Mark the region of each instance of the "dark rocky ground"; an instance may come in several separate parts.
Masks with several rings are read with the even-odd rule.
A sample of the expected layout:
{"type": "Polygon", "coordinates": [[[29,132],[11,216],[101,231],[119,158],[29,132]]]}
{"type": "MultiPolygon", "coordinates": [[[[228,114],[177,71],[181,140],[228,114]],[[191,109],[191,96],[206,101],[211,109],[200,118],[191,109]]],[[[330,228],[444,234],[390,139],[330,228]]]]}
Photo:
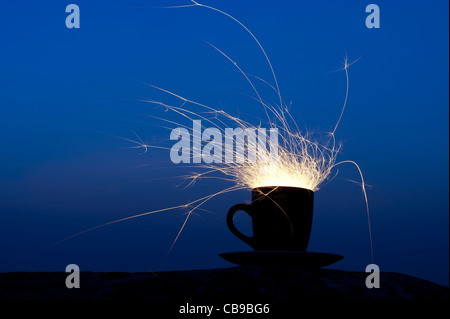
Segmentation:
{"type": "Polygon", "coordinates": [[[67,289],[64,283],[68,273],[60,272],[0,273],[0,300],[83,300],[150,300],[154,302],[195,302],[199,303],[212,302],[260,302],[295,302],[311,300],[420,300],[426,299],[435,300],[445,300],[449,298],[449,289],[424,280],[397,273],[381,272],[380,289],[368,289],[365,285],[365,280],[368,274],[363,272],[355,272],[327,269],[316,269],[312,270],[295,268],[238,266],[231,268],[203,270],[179,271],[148,273],[114,273],[80,272],[80,289],[67,289]]]}
{"type": "Polygon", "coordinates": [[[108,316],[130,318],[230,318],[234,319],[247,318],[279,319],[284,318],[327,318],[342,314],[347,318],[378,318],[399,313],[402,318],[423,314],[427,318],[435,318],[448,311],[449,289],[427,281],[401,274],[382,272],[380,289],[369,289],[364,285],[368,273],[325,269],[308,269],[280,267],[262,267],[241,266],[232,268],[148,273],[120,273],[80,272],[80,288],[68,289],[65,284],[68,273],[60,272],[32,272],[0,273],[0,314],[11,313],[18,317],[43,315],[47,318],[60,318],[69,314],[73,317],[104,317],[108,316]],[[242,306],[249,304],[258,305],[260,311],[265,304],[269,313],[231,313],[231,304],[242,306]],[[211,313],[182,313],[182,307],[190,307],[203,306],[211,306],[211,313]]]}
{"type": "Polygon", "coordinates": [[[0,306],[2,314],[7,313],[6,309],[11,308],[16,317],[43,314],[46,318],[63,316],[100,317],[110,316],[129,318],[272,318],[325,318],[343,315],[347,318],[381,318],[387,315],[392,316],[398,312],[403,319],[411,315],[428,318],[442,317],[442,313],[448,312],[449,289],[428,281],[396,273],[381,272],[380,289],[369,289],[364,285],[368,273],[325,269],[305,269],[297,268],[240,266],[232,268],[148,273],[118,273],[80,272],[80,288],[68,289],[65,284],[68,273],[60,272],[32,272],[0,273],[0,306]],[[259,309],[268,304],[269,313],[231,313],[231,304],[260,304],[259,309]],[[180,313],[182,308],[186,306],[211,306],[211,314],[202,313],[180,313]]]}

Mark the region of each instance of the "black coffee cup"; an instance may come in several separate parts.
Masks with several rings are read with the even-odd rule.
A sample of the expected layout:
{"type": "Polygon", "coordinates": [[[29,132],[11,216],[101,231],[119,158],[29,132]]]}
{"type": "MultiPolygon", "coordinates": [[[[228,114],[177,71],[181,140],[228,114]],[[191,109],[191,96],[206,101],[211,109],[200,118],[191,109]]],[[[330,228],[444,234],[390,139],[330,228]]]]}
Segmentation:
{"type": "Polygon", "coordinates": [[[269,187],[252,188],[252,204],[238,204],[233,206],[229,211],[227,215],[227,225],[232,233],[252,247],[255,251],[306,251],[309,241],[312,223],[314,196],[314,192],[310,190],[296,187],[273,186],[269,187]],[[244,211],[252,218],[253,236],[251,237],[245,235],[238,231],[233,222],[233,217],[236,212],[241,210],[244,211]]]}

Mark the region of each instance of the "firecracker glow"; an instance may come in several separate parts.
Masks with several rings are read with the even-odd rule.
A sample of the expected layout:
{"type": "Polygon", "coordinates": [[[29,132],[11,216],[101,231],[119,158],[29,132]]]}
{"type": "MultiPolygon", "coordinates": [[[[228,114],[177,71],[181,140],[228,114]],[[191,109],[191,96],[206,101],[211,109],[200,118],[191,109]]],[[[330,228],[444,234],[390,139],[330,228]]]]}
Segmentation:
{"type": "MultiPolygon", "coordinates": [[[[202,7],[226,16],[241,26],[258,45],[267,62],[273,78],[270,82],[247,73],[228,54],[211,44],[207,43],[232,64],[245,79],[253,93],[252,98],[260,104],[264,117],[259,123],[250,123],[239,117],[182,96],[167,89],[158,87],[152,84],[147,85],[176,99],[180,103],[172,104],[155,100],[141,100],[144,102],[154,104],[180,117],[180,120],[192,122],[201,120],[200,128],[191,127],[176,121],[162,117],[156,117],[167,124],[188,130],[192,136],[200,129],[213,128],[222,135],[226,135],[226,128],[233,127],[256,132],[264,127],[278,130],[278,143],[276,161],[273,157],[273,152],[265,151],[257,152],[257,161],[244,160],[224,161],[221,154],[219,160],[209,163],[203,161],[189,167],[195,167],[196,172],[185,177],[189,186],[202,179],[213,178],[231,183],[231,185],[218,192],[204,196],[186,204],[143,213],[96,226],[64,239],[65,240],[104,226],[130,219],[158,213],[182,209],[187,210],[186,217],[172,244],[169,253],[178,239],[191,215],[214,197],[234,191],[269,186],[289,186],[318,191],[323,184],[332,180],[337,173],[336,167],[346,163],[354,165],[358,171],[361,179],[360,183],[365,201],[368,220],[371,251],[373,262],[373,252],[368,201],[363,175],[357,163],[350,160],[336,161],[341,145],[336,142],[335,135],[346,108],[349,90],[349,78],[348,69],[355,61],[350,64],[346,56],[342,69],[346,78],[346,90],[344,102],[333,130],[318,142],[310,132],[302,132],[288,110],[292,107],[284,102],[272,64],[261,43],[244,24],[224,11],[190,0],[192,4],[166,8],[202,7]],[[261,82],[276,94],[278,102],[272,105],[265,101],[258,90],[255,81],[261,82]]],[[[133,148],[141,148],[146,152],[152,149],[171,150],[165,146],[147,144],[135,133],[136,139],[124,139],[134,144],[133,148]]],[[[259,140],[247,138],[247,150],[261,147],[259,140]]],[[[191,157],[203,155],[199,145],[194,145],[190,152],[191,157]]],[[[233,147],[233,158],[238,158],[237,150],[233,147]]],[[[221,140],[211,144],[218,147],[222,144],[221,140]]]]}

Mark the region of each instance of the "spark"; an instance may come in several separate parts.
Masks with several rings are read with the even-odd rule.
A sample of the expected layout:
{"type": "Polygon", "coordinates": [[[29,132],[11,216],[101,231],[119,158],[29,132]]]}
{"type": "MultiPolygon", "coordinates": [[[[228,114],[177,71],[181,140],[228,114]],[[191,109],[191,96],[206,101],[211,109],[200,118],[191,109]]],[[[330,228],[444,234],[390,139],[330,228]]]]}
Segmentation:
{"type": "MultiPolygon", "coordinates": [[[[369,207],[365,181],[361,170],[357,163],[349,160],[336,162],[342,145],[336,143],[335,134],[341,122],[348,102],[349,92],[349,67],[358,61],[358,59],[350,63],[346,54],[343,67],[337,71],[345,71],[346,87],[345,96],[341,111],[333,130],[329,134],[329,140],[323,144],[313,139],[311,133],[301,132],[295,120],[289,112],[289,107],[282,98],[277,78],[271,62],[261,43],[251,31],[240,21],[222,10],[191,0],[191,5],[165,7],[172,8],[201,7],[217,12],[231,19],[242,27],[255,41],[264,56],[272,74],[274,85],[260,77],[246,73],[231,56],[207,41],[207,43],[234,65],[250,86],[253,93],[251,98],[260,104],[267,118],[268,127],[279,129],[281,141],[279,144],[277,161],[273,162],[269,152],[258,152],[259,161],[253,162],[247,160],[240,163],[220,163],[202,164],[195,166],[197,171],[185,177],[188,182],[185,188],[192,186],[199,180],[210,178],[232,183],[234,185],[217,192],[200,198],[188,204],[157,210],[112,221],[85,230],[60,241],[56,244],[98,228],[131,219],[179,209],[188,209],[186,216],[170,247],[167,257],[180,237],[187,224],[190,217],[197,210],[201,210],[203,205],[215,197],[226,193],[244,189],[250,189],[267,186],[285,186],[303,188],[314,191],[318,191],[322,185],[331,181],[338,173],[332,174],[338,165],[349,164],[356,166],[361,180],[361,187],[366,207],[369,230],[369,235],[372,264],[374,259],[369,207]],[[263,100],[252,79],[260,81],[271,88],[277,95],[279,104],[271,105],[263,100]]],[[[193,100],[171,91],[146,82],[145,84],[178,100],[181,104],[175,105],[153,100],[140,100],[147,103],[158,105],[186,120],[192,121],[200,119],[225,133],[225,127],[235,127],[258,130],[262,125],[262,121],[257,125],[253,125],[238,116],[234,116],[226,112],[193,100]],[[213,114],[213,119],[207,116],[213,114]]],[[[166,147],[147,144],[132,130],[137,140],[120,138],[137,145],[132,148],[143,148],[145,154],[149,148],[169,149],[166,147]]],[[[185,124],[162,118],[153,117],[167,123],[193,130],[185,124]]],[[[257,143],[249,140],[246,148],[258,147],[257,143]]],[[[237,155],[233,149],[233,157],[237,155]]]]}

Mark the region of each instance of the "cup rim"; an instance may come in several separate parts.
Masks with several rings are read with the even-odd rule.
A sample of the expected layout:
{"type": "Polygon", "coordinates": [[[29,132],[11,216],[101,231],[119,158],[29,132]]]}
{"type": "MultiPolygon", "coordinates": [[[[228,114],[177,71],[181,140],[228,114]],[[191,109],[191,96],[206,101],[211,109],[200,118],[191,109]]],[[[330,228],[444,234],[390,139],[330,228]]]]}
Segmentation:
{"type": "Polygon", "coordinates": [[[279,189],[296,190],[301,190],[310,192],[314,193],[314,191],[310,189],[300,187],[292,186],[257,186],[259,187],[254,187],[253,186],[252,191],[256,191],[261,189],[265,189],[265,188],[273,190],[279,188],[279,189]]]}

